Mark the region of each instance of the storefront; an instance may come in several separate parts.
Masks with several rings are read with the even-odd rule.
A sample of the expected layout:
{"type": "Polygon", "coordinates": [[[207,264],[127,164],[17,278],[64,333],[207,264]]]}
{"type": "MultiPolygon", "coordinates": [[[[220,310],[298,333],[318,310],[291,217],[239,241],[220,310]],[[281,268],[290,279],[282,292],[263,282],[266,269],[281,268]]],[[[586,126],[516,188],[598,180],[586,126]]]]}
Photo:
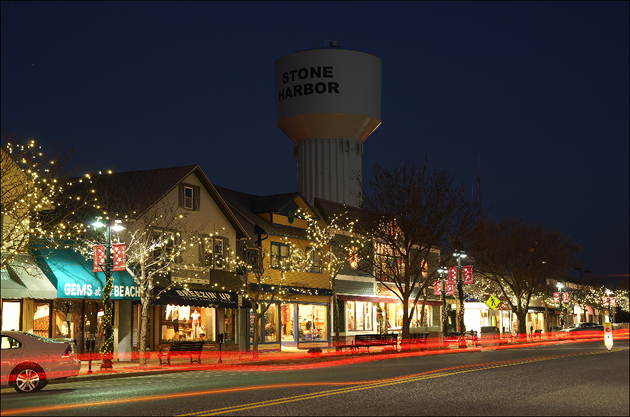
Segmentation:
{"type": "Polygon", "coordinates": [[[159,336],[160,343],[168,343],[179,340],[197,340],[209,342],[218,342],[218,335],[222,334],[224,338],[224,343],[239,343],[239,310],[252,308],[248,299],[239,298],[237,292],[207,290],[200,287],[191,289],[171,288],[156,288],[153,293],[157,295],[152,304],[159,310],[159,320],[156,331],[159,336]]]}
{"type": "MultiPolygon", "coordinates": [[[[92,272],[93,262],[85,260],[80,254],[70,249],[62,250],[39,250],[37,260],[42,270],[56,289],[56,298],[50,306],[52,313],[50,317],[50,333],[52,338],[75,339],[79,353],[85,353],[94,345],[94,352],[99,350],[105,339],[105,324],[103,320],[105,308],[103,301],[103,289],[106,283],[106,278],[103,272],[92,272]]],[[[114,344],[114,354],[121,360],[130,360],[131,350],[131,302],[139,299],[140,290],[131,276],[126,272],[113,272],[114,285],[111,295],[113,308],[114,344]]]]}
{"type": "Polygon", "coordinates": [[[1,272],[1,309],[0,317],[2,330],[15,330],[27,332],[46,337],[51,337],[52,330],[51,319],[52,304],[57,295],[57,290],[38,266],[31,255],[16,255],[1,272]]]}
{"type": "MultiPolygon", "coordinates": [[[[278,301],[270,304],[261,318],[259,325],[260,344],[266,344],[268,349],[277,349],[280,345],[300,347],[319,346],[327,346],[330,339],[330,327],[329,298],[333,293],[327,289],[295,287],[284,287],[285,292],[296,301],[278,301]]],[[[253,337],[254,315],[252,310],[250,321],[250,336],[253,337]]],[[[263,291],[272,291],[271,287],[263,286],[263,291]]],[[[260,310],[265,306],[256,306],[260,310]]],[[[252,283],[252,287],[257,287],[252,283]]]]}

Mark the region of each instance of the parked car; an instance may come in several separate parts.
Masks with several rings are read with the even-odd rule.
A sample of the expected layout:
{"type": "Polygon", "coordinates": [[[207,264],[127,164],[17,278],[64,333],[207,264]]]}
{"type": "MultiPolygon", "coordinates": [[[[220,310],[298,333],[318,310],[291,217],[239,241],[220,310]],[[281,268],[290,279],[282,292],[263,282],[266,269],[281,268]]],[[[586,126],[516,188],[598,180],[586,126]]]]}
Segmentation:
{"type": "Polygon", "coordinates": [[[50,339],[28,333],[13,331],[2,331],[1,336],[1,365],[0,384],[13,386],[18,393],[26,393],[35,392],[45,387],[50,380],[65,378],[78,375],[80,370],[80,361],[77,357],[71,344],[67,342],[57,342],[50,339]]]}
{"type": "Polygon", "coordinates": [[[600,324],[588,322],[581,323],[575,324],[570,327],[566,329],[562,330],[567,336],[576,337],[585,337],[590,334],[585,332],[592,332],[593,336],[603,336],[604,326],[600,324]]]}

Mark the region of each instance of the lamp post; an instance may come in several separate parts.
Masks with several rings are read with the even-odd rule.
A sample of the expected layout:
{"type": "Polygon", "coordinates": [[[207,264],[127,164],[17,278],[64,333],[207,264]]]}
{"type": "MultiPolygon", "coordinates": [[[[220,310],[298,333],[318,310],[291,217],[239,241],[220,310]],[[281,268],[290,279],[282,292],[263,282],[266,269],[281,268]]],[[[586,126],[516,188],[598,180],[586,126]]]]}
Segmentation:
{"type": "Polygon", "coordinates": [[[465,253],[461,251],[455,251],[453,256],[457,257],[458,262],[457,273],[457,284],[459,303],[460,307],[458,315],[458,320],[460,333],[459,346],[461,348],[466,348],[466,329],[464,321],[464,295],[463,291],[462,270],[461,259],[467,257],[465,253]]]}
{"type": "Polygon", "coordinates": [[[563,284],[558,282],[556,285],[557,285],[559,293],[559,299],[560,313],[561,311],[560,318],[560,328],[563,329],[564,325],[564,320],[563,316],[564,316],[562,301],[562,292],[563,284]]]}
{"type": "Polygon", "coordinates": [[[99,265],[106,277],[106,284],[103,290],[103,296],[104,312],[103,321],[105,325],[105,340],[100,349],[103,360],[102,359],[101,369],[113,369],[112,361],[114,338],[112,318],[113,312],[111,297],[111,293],[113,289],[113,276],[111,251],[112,247],[111,240],[111,232],[112,228],[117,231],[124,229],[120,220],[116,220],[113,226],[110,220],[105,223],[100,219],[91,224],[92,226],[98,228],[106,225],[106,237],[105,258],[104,265],[99,265]]]}
{"type": "Polygon", "coordinates": [[[612,317],[611,312],[611,305],[610,296],[612,293],[612,291],[608,289],[606,289],[607,300],[608,304],[608,320],[611,324],[614,323],[614,317],[612,317]]]}
{"type": "Polygon", "coordinates": [[[440,277],[441,286],[442,312],[442,332],[444,337],[448,329],[448,319],[446,307],[446,300],[445,296],[446,292],[446,277],[449,270],[440,266],[437,271],[440,277]]]}

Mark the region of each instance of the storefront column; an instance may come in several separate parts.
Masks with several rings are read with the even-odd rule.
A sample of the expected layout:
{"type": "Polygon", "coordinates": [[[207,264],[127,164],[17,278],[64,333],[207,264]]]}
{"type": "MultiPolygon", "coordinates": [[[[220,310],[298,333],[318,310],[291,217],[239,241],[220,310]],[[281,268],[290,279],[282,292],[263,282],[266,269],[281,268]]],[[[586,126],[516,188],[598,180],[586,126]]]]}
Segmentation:
{"type": "Polygon", "coordinates": [[[131,341],[132,337],[131,332],[131,300],[124,300],[122,301],[117,301],[116,310],[116,321],[117,343],[116,343],[118,354],[118,361],[131,361],[131,341]]]}
{"type": "Polygon", "coordinates": [[[33,326],[34,304],[34,300],[29,298],[23,299],[22,310],[22,331],[28,333],[33,333],[33,326]]]}

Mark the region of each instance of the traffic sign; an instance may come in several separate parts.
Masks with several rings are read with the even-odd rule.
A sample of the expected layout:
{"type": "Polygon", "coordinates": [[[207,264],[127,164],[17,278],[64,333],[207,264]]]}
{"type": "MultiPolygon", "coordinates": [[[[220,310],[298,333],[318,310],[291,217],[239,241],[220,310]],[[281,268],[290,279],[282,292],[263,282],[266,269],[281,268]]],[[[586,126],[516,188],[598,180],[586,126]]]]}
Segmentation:
{"type": "Polygon", "coordinates": [[[489,308],[493,309],[493,310],[497,308],[500,303],[499,299],[492,295],[490,295],[488,299],[485,303],[485,304],[489,306],[489,308]]]}
{"type": "Polygon", "coordinates": [[[604,323],[605,343],[606,349],[611,350],[613,346],[612,327],[611,323],[604,323]]]}

